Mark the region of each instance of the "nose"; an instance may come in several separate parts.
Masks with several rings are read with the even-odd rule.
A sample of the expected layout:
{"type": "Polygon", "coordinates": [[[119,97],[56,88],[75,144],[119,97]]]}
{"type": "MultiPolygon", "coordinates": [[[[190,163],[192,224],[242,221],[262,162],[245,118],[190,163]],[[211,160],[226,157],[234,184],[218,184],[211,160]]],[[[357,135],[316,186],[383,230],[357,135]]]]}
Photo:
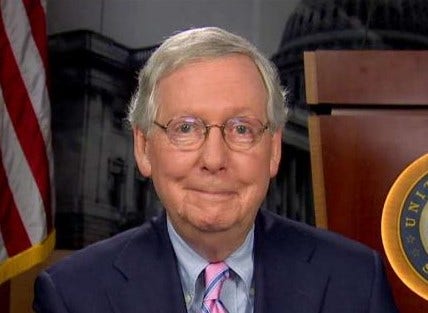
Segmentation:
{"type": "Polygon", "coordinates": [[[200,154],[201,167],[211,173],[215,173],[219,171],[224,170],[226,166],[229,149],[223,137],[222,131],[222,127],[218,125],[211,125],[207,130],[205,141],[201,148],[201,156],[200,154]]]}

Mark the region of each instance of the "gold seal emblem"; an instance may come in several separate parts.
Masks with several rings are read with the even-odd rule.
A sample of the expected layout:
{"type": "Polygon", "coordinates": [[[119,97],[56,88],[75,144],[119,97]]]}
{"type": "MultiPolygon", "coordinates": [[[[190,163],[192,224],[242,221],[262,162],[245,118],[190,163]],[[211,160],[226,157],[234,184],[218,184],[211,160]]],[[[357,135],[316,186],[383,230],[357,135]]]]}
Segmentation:
{"type": "Polygon", "coordinates": [[[394,271],[404,283],[414,292],[426,300],[428,300],[428,154],[425,154],[407,167],[399,176],[388,193],[383,210],[381,228],[382,239],[387,257],[394,271]]]}

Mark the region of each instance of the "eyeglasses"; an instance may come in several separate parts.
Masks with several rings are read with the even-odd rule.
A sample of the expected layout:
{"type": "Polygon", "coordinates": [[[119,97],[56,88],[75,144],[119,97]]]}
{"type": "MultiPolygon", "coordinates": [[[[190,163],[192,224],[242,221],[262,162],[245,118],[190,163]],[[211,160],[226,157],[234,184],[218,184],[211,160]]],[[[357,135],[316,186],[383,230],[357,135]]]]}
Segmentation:
{"type": "Polygon", "coordinates": [[[247,150],[256,144],[261,138],[265,130],[269,128],[269,123],[264,124],[257,119],[246,117],[234,117],[227,120],[224,124],[220,125],[215,124],[207,125],[199,118],[192,116],[185,116],[172,119],[165,126],[156,121],[153,123],[163,129],[172,144],[183,150],[196,150],[201,147],[208,135],[211,128],[215,127],[219,128],[226,143],[231,150],[247,150]]]}

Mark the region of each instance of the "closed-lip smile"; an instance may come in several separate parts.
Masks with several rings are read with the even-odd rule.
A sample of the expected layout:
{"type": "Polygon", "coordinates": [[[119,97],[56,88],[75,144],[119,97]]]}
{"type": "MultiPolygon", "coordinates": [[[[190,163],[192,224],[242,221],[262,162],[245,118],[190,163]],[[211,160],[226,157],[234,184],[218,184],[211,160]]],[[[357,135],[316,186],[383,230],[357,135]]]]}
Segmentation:
{"type": "Polygon", "coordinates": [[[237,193],[234,191],[223,189],[200,188],[189,188],[190,191],[195,192],[200,195],[203,196],[215,198],[222,198],[229,197],[237,193]]]}

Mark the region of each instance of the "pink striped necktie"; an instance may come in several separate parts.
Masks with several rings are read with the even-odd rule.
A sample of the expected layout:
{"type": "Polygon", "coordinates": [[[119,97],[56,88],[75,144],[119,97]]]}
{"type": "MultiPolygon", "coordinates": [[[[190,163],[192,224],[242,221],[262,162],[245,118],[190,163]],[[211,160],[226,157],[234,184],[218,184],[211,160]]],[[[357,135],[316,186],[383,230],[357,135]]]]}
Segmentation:
{"type": "Polygon", "coordinates": [[[204,297],[202,305],[202,313],[226,313],[228,312],[221,300],[219,298],[222,286],[224,282],[229,276],[229,269],[227,265],[223,262],[218,262],[216,263],[210,263],[205,269],[205,288],[204,297]]]}

